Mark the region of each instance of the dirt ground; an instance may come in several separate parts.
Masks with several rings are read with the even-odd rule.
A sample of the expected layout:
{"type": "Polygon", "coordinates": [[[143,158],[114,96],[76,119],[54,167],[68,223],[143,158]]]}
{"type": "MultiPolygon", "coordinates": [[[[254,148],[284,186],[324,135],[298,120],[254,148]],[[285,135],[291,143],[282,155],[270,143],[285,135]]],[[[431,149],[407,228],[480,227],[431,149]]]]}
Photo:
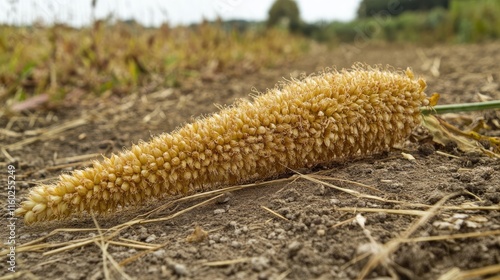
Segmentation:
{"type": "MultiPolygon", "coordinates": [[[[402,236],[429,209],[418,204],[434,205],[451,193],[443,205],[458,207],[442,209],[403,240],[368,274],[367,279],[435,279],[455,268],[465,271],[500,264],[500,161],[475,153],[463,153],[452,145],[445,146],[408,142],[402,150],[416,157],[414,162],[405,159],[399,150],[367,158],[321,166],[300,172],[314,175],[326,183],[382,198],[387,201],[358,197],[333,189],[322,183],[294,177],[262,186],[254,186],[232,192],[189,211],[178,212],[208,199],[198,198],[174,204],[154,217],[165,217],[175,213],[181,214],[169,220],[132,226],[121,231],[112,240],[130,244],[132,240],[151,246],[162,245],[151,251],[110,243],[107,251],[118,263],[123,262],[123,271],[133,279],[357,279],[372,255],[383,250],[381,246],[402,236]],[[200,242],[187,242],[186,238],[197,226],[208,232],[208,237],[200,242]],[[444,237],[431,240],[427,237],[486,232],[481,236],[444,237]],[[374,191],[338,178],[368,185],[381,191],[374,191]],[[364,229],[356,221],[366,218],[364,229]]],[[[254,87],[258,92],[274,87],[277,81],[334,66],[338,68],[349,67],[357,61],[369,64],[389,64],[397,68],[412,67],[416,74],[425,77],[428,85],[427,93],[439,92],[442,96],[440,104],[478,101],[481,94],[500,100],[500,42],[480,45],[440,46],[425,48],[410,46],[378,46],[344,47],[331,50],[313,48],[310,55],[282,67],[235,78],[220,74],[180,88],[97,101],[79,101],[69,99],[63,106],[19,115],[2,116],[0,120],[0,140],[10,157],[0,153],[0,167],[4,175],[8,164],[16,165],[17,198],[19,202],[36,183],[52,181],[61,173],[83,166],[100,154],[109,155],[162,132],[168,132],[198,116],[217,111],[215,104],[230,104],[237,98],[247,97],[254,87]],[[19,142],[37,137],[35,142],[19,142]],[[67,128],[56,131],[63,123],[67,128]]],[[[103,266],[103,252],[95,243],[48,255],[42,254],[58,247],[18,252],[16,256],[18,279],[103,279],[108,276],[103,266]]],[[[82,216],[65,221],[27,226],[17,220],[16,236],[18,247],[62,228],[95,228],[91,216],[82,216]]],[[[102,229],[114,227],[170,201],[155,201],[143,207],[126,209],[116,214],[96,218],[102,229]]],[[[38,243],[55,244],[96,236],[97,231],[62,231],[38,243]]],[[[498,112],[481,112],[465,116],[498,121],[498,112]]],[[[111,279],[126,279],[106,260],[111,279]]],[[[7,272],[7,264],[2,255],[0,275],[15,277],[7,272]]],[[[487,134],[500,137],[500,128],[494,126],[487,134]]],[[[7,191],[1,193],[2,209],[6,209],[7,191]]],[[[0,235],[3,244],[7,237],[7,231],[3,225],[0,235]]],[[[2,174],[1,185],[6,186],[7,177],[2,174]]],[[[3,220],[7,218],[6,211],[2,211],[3,220]]],[[[290,178],[292,172],[280,178],[290,178]]]]}

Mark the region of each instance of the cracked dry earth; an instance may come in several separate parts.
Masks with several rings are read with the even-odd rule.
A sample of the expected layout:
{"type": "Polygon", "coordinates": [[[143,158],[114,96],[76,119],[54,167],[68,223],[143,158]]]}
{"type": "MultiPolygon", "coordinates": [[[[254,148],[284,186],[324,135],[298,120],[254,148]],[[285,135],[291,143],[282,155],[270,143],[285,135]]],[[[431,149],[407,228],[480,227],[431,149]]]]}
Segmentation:
{"type": "MultiPolygon", "coordinates": [[[[323,182],[385,199],[380,200],[358,197],[331,188],[320,182],[294,177],[262,186],[255,186],[227,193],[223,196],[168,220],[132,226],[119,232],[113,240],[129,244],[133,241],[158,247],[152,251],[109,243],[107,251],[131,279],[354,279],[359,276],[372,254],[377,252],[380,246],[398,238],[429,209],[416,204],[433,205],[450,195],[443,205],[460,207],[443,209],[421,225],[388,256],[368,274],[367,279],[383,279],[389,277],[404,279],[435,279],[455,268],[465,271],[500,263],[500,161],[475,153],[462,153],[454,145],[408,142],[401,149],[368,158],[319,166],[312,170],[298,170],[304,174],[313,174],[323,182]],[[197,225],[208,232],[208,237],[198,242],[187,242],[185,238],[192,234],[197,225]],[[429,240],[428,237],[482,232],[483,236],[429,240]],[[414,162],[402,157],[402,151],[415,157],[414,162]],[[349,181],[370,185],[377,192],[349,181]],[[360,224],[365,218],[364,231],[360,224]]],[[[415,73],[425,78],[428,85],[427,93],[439,92],[442,96],[440,104],[478,101],[481,95],[500,100],[500,43],[489,43],[481,45],[438,46],[427,48],[411,46],[380,46],[366,47],[354,52],[352,48],[340,48],[332,50],[316,49],[307,56],[277,69],[269,69],[235,78],[221,74],[213,81],[203,80],[175,89],[118,98],[68,103],[56,108],[1,118],[0,126],[14,133],[1,133],[0,138],[13,160],[0,154],[0,167],[5,171],[9,163],[16,166],[17,196],[20,201],[37,182],[54,180],[60,173],[80,168],[101,154],[108,155],[161,132],[168,132],[198,116],[217,111],[215,104],[230,104],[237,98],[247,98],[253,86],[260,92],[272,87],[284,77],[297,77],[303,73],[311,73],[334,65],[338,68],[347,67],[358,61],[369,64],[389,64],[397,68],[412,67],[415,73]],[[16,143],[40,134],[47,137],[15,149],[16,143]],[[51,135],[43,132],[63,123],[75,126],[51,135]]],[[[124,279],[124,275],[117,272],[108,261],[109,275],[103,268],[102,250],[93,242],[87,245],[44,256],[51,248],[17,252],[17,278],[25,279],[124,279]]],[[[90,216],[81,216],[66,221],[26,226],[19,220],[16,227],[18,247],[61,228],[91,228],[95,226],[90,216]]],[[[115,214],[97,218],[100,228],[109,228],[126,222],[171,200],[153,202],[143,207],[126,209],[115,214]]],[[[453,117],[453,121],[483,119],[492,126],[485,134],[500,137],[499,113],[494,110],[453,117]]],[[[42,243],[57,244],[94,236],[97,231],[63,231],[49,237],[42,243]]],[[[165,217],[207,200],[200,198],[179,202],[154,217],[165,217]]],[[[2,255],[1,274],[7,276],[7,264],[2,255]]],[[[2,192],[2,210],[6,207],[6,192],[2,192]]],[[[0,238],[6,240],[8,231],[1,229],[0,238]]],[[[6,176],[1,176],[2,185],[6,185],[6,176]]],[[[416,134],[425,134],[424,129],[417,129],[416,134]]],[[[283,180],[294,174],[285,174],[283,180]]]]}

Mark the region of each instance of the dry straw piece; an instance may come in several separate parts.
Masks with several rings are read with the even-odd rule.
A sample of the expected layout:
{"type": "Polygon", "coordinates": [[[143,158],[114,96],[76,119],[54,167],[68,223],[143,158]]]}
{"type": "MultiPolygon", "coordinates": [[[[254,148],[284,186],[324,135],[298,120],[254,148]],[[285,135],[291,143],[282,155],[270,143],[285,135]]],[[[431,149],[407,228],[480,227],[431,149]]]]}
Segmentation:
{"type": "Polygon", "coordinates": [[[428,104],[424,91],[426,85],[423,79],[416,79],[410,69],[400,72],[378,67],[356,66],[349,70],[327,71],[299,80],[290,81],[254,98],[252,102],[243,100],[208,117],[200,119],[169,134],[162,134],[145,143],[134,144],[130,151],[126,151],[94,163],[92,167],[62,175],[55,184],[38,186],[32,189],[27,199],[16,212],[28,224],[46,220],[61,219],[81,212],[105,213],[112,212],[120,206],[137,205],[154,198],[159,198],[270,177],[286,172],[287,168],[296,169],[334,161],[342,161],[355,157],[378,153],[404,141],[421,121],[420,107],[428,104]]]}

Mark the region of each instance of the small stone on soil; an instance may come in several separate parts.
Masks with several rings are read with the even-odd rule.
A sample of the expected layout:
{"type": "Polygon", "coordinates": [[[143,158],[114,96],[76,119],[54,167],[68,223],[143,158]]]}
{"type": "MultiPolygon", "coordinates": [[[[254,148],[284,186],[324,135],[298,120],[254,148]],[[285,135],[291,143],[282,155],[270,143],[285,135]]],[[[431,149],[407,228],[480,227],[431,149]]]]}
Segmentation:
{"type": "Polygon", "coordinates": [[[220,209],[215,209],[213,213],[216,214],[222,214],[226,212],[226,210],[224,209],[218,208],[220,209]]]}
{"type": "Polygon", "coordinates": [[[186,266],[183,264],[174,263],[172,266],[175,273],[180,276],[186,276],[188,273],[186,266]]]}
{"type": "Polygon", "coordinates": [[[147,243],[148,243],[152,242],[157,239],[156,235],[154,234],[153,234],[149,236],[145,239],[146,244],[147,243]]]}
{"type": "Polygon", "coordinates": [[[259,272],[269,267],[269,259],[265,257],[261,256],[259,257],[253,257],[251,260],[252,269],[255,271],[259,271],[259,272]]]}

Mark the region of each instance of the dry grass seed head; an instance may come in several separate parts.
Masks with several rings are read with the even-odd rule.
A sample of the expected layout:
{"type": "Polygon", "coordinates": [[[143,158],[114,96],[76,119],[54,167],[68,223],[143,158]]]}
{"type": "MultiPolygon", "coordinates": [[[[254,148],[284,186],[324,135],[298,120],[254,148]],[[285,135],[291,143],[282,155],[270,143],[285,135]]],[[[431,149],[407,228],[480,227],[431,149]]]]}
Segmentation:
{"type": "Polygon", "coordinates": [[[416,79],[411,71],[397,72],[381,68],[357,65],[351,70],[327,71],[299,80],[292,80],[255,97],[253,102],[240,101],[234,106],[223,108],[220,112],[193,122],[168,134],[159,135],[147,143],[142,141],[128,150],[95,163],[93,167],[63,175],[55,185],[44,185],[34,188],[16,213],[25,217],[25,223],[64,218],[80,212],[108,213],[120,206],[139,205],[148,200],[176,194],[182,194],[203,189],[258,179],[268,178],[285,172],[287,168],[295,169],[313,166],[321,163],[378,153],[404,141],[421,121],[419,107],[427,104],[424,91],[426,85],[422,79],[416,79]]]}

